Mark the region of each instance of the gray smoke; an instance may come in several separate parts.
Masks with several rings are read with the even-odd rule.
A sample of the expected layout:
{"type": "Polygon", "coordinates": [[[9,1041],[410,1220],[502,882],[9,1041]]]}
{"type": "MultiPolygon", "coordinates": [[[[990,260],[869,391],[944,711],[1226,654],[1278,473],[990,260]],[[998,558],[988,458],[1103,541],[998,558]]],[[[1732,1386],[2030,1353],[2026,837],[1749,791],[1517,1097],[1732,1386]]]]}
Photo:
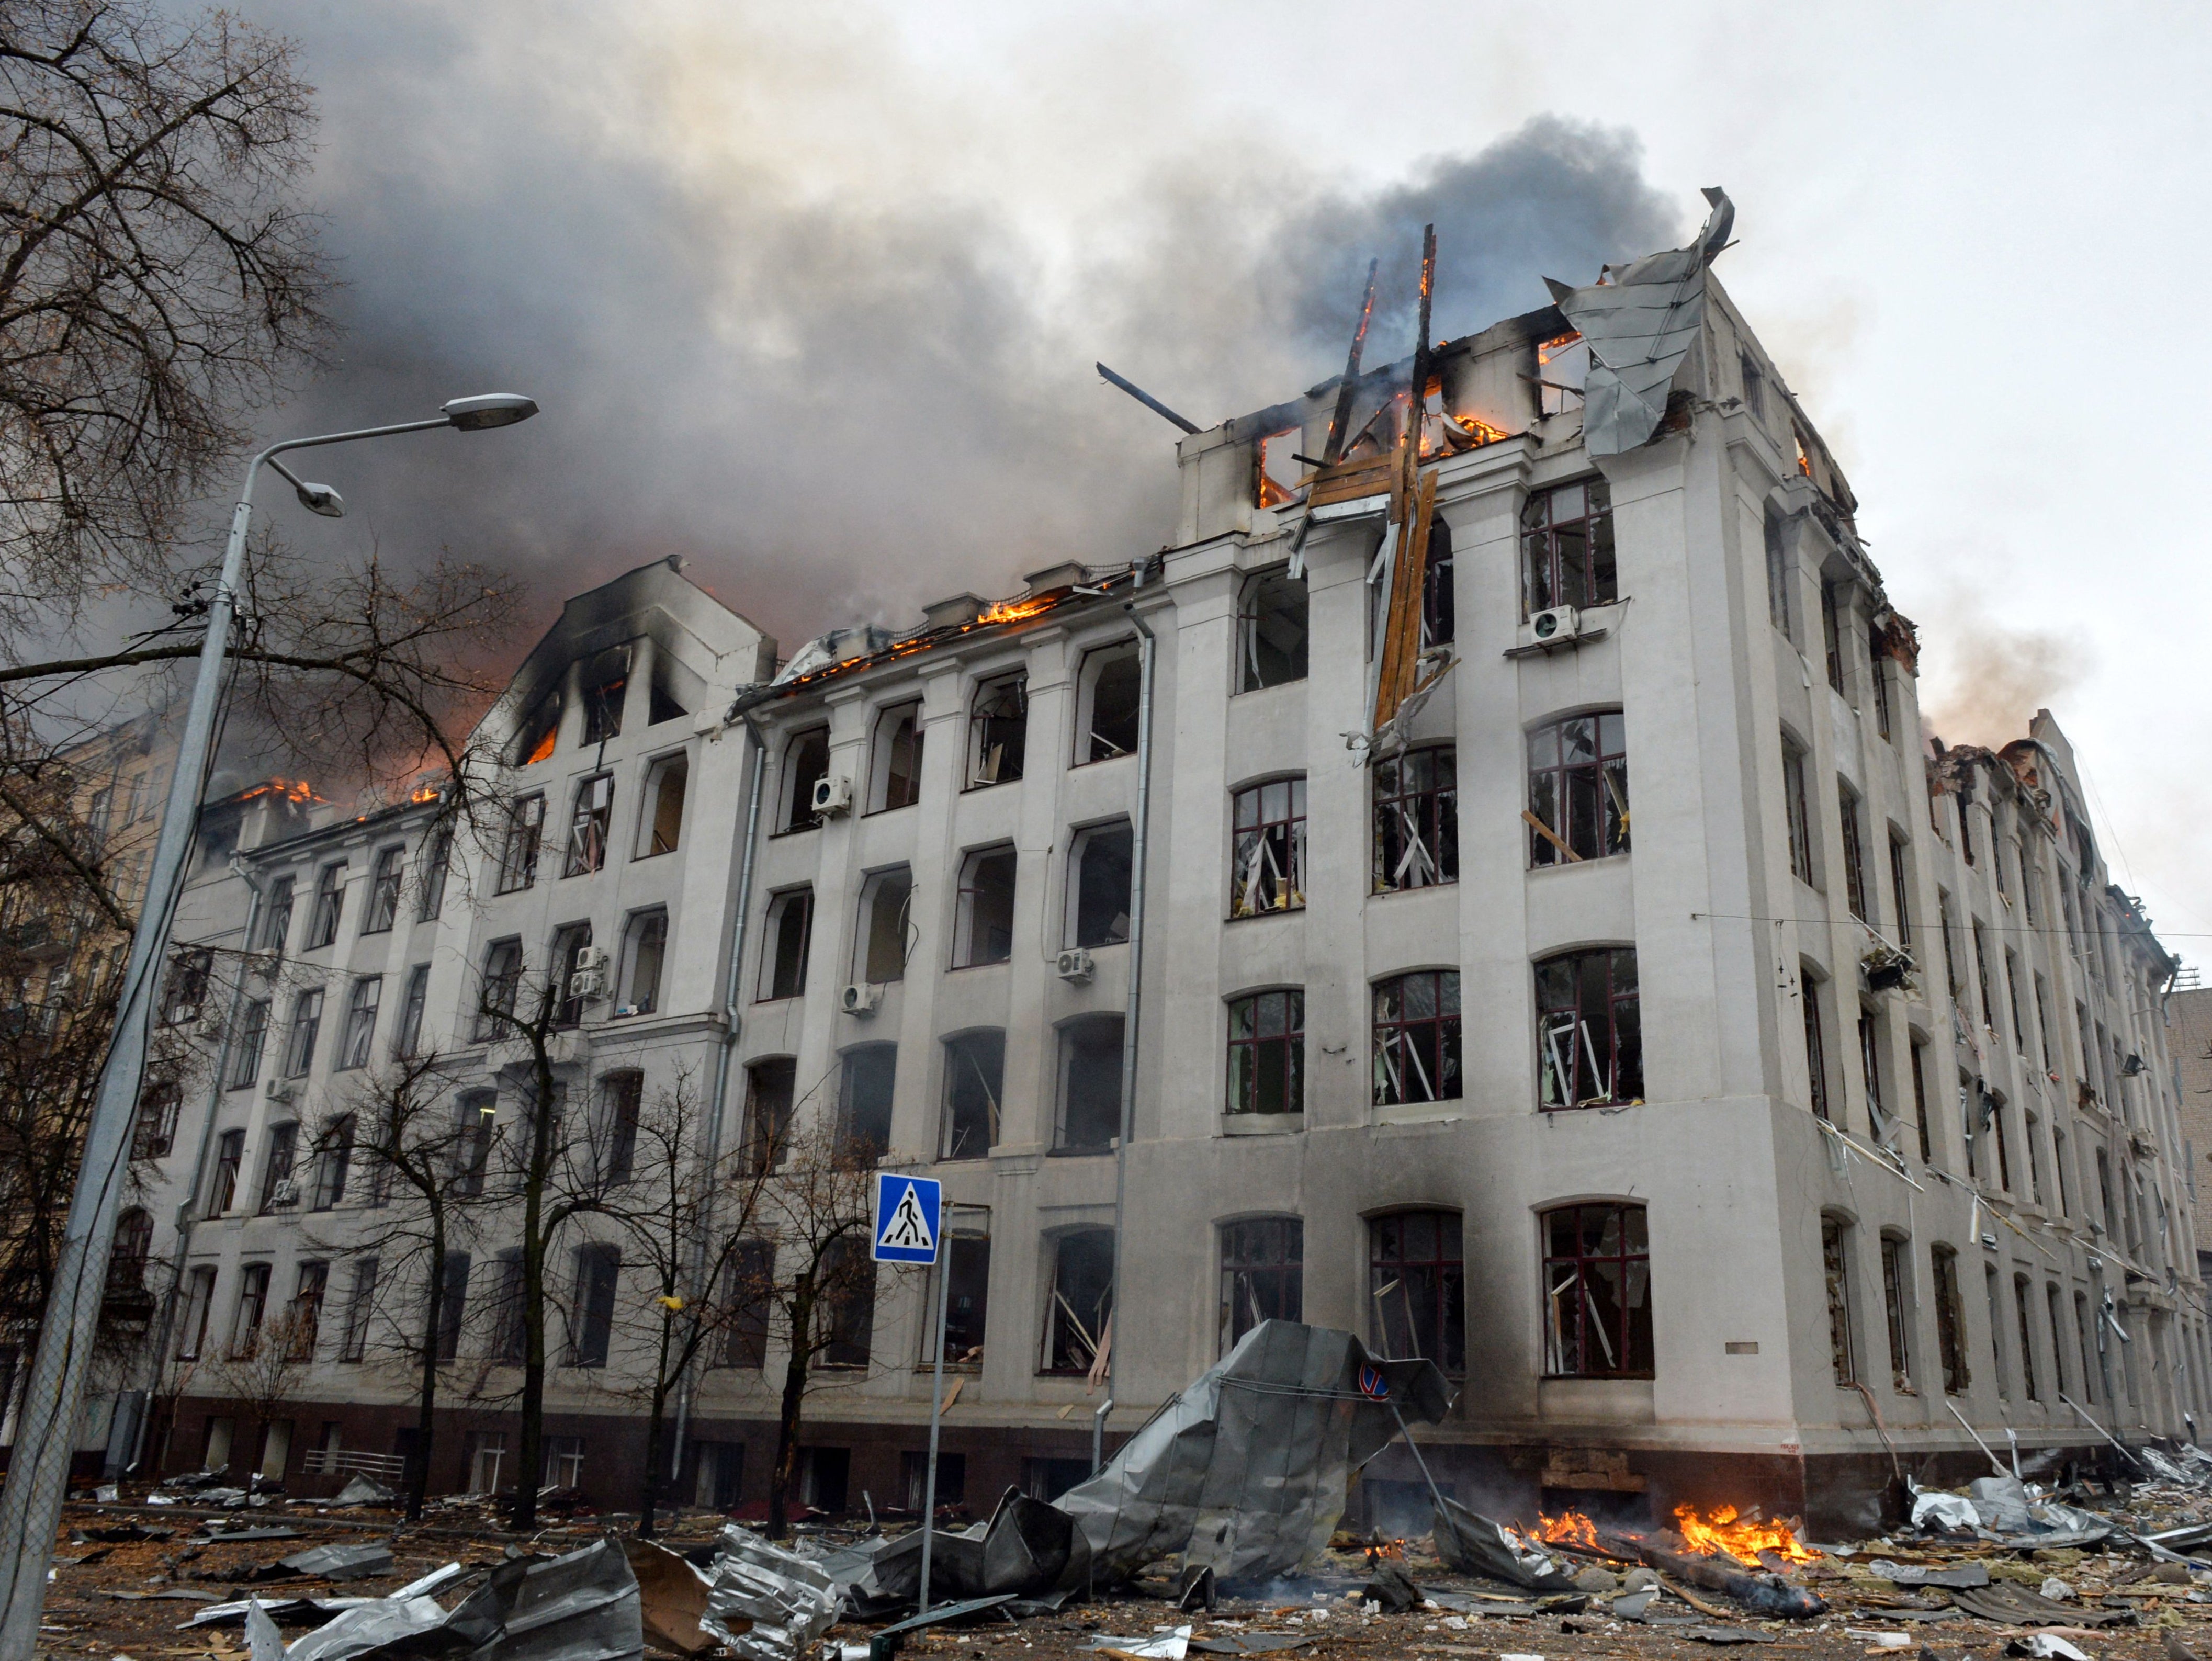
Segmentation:
{"type": "MultiPolygon", "coordinates": [[[[708,167],[635,135],[645,106],[599,112],[565,82],[579,62],[540,44],[605,27],[570,5],[333,9],[310,0],[269,0],[256,15],[300,39],[326,113],[313,192],[343,278],[341,359],[282,412],[286,433],[405,417],[460,392],[517,389],[538,397],[545,415],[511,432],[400,440],[316,460],[356,509],[348,530],[403,563],[444,549],[505,569],[526,587],[524,635],[550,621],[561,598],[653,557],[684,554],[692,576],[793,645],[825,626],[866,618],[909,625],[920,603],[965,588],[994,597],[1055,560],[1121,561],[1160,546],[1174,531],[1173,429],[1097,381],[1090,365],[1103,358],[1204,425],[1299,391],[1339,368],[1368,258],[1383,259],[1383,305],[1370,362],[1406,351],[1421,224],[1435,221],[1441,250],[1436,329],[1445,337],[1544,303],[1543,273],[1587,282],[1601,263],[1679,241],[1677,208],[1644,181],[1633,136],[1543,117],[1473,155],[1431,159],[1379,189],[1194,151],[1058,252],[1048,283],[1018,211],[973,192],[826,188],[772,139],[708,167]]],[[[775,133],[776,65],[762,66],[747,130],[775,133]]]]}

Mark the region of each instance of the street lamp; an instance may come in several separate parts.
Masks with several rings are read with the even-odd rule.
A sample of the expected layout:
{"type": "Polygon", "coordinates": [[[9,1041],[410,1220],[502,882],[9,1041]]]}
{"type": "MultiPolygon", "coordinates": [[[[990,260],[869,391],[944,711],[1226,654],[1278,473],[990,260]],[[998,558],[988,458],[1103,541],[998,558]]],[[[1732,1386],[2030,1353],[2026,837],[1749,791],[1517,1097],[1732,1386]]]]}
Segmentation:
{"type": "Polygon", "coordinates": [[[148,1033],[173,911],[181,887],[213,742],[228,637],[236,613],[255,482],[264,464],[291,484],[302,506],[324,517],[343,517],[343,502],[330,486],[303,481],[276,459],[286,452],[444,428],[476,431],[511,425],[538,412],[535,401],[518,394],[496,393],[452,400],[434,418],[280,441],[252,458],[234,514],[137,926],[132,939],[111,1045],[101,1071],[74,1195],[40,1326],[36,1359],[25,1390],[0,1509],[0,1661],[34,1661],[54,1534],[64,1501],[128,1161],[128,1150],[144,1072],[148,1033]]]}

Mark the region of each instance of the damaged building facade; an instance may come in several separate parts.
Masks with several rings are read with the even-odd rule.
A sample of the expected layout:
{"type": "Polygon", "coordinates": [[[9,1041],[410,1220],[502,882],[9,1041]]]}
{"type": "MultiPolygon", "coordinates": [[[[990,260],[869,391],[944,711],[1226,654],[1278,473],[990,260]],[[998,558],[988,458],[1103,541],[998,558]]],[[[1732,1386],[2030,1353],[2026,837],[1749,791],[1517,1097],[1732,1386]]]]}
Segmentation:
{"type": "MultiPolygon", "coordinates": [[[[2163,1000],[2178,965],[2104,867],[2066,740],[2047,714],[1996,752],[1923,740],[1911,625],[1890,608],[1835,461],[1709,268],[1727,227],[1535,311],[1181,440],[1181,516],[1167,548],[1123,567],[1042,569],[1013,599],[947,599],[915,634],[825,636],[774,672],[775,644],[662,565],[576,600],[487,725],[527,843],[437,843],[434,803],[291,828],[204,874],[204,928],[279,964],[215,1024],[223,1074],[189,1103],[147,1207],[178,1272],[171,1328],[137,1388],[167,1389],[176,1356],[233,1347],[285,1298],[319,1311],[283,1449],[231,1450],[239,1415],[185,1379],[166,1466],[239,1460],[312,1482],[343,1448],[389,1454],[411,1413],[405,1369],[373,1366],[371,1311],[406,1291],[363,1268],[373,1199],[302,1141],[356,1072],[431,1044],[461,1069],[453,1111],[510,1111],[515,1057],[475,1033],[484,987],[520,972],[590,973],[560,1049],[568,1099],[605,1114],[682,1073],[708,1095],[726,1147],[817,1115],[892,1165],[941,1177],[951,1211],[949,1490],[981,1506],[1008,1483],[1052,1494],[1087,1469],[1101,1348],[1112,1345],[1117,1438],[1271,1316],[1356,1330],[1382,1353],[1433,1360],[1459,1395],[1420,1440],[1444,1489],[1492,1514],[1757,1502],[1838,1526],[1865,1522],[1894,1469],[1966,1475],[2012,1433],[2025,1452],[2188,1431],[2212,1369],[2163,1000]]],[[[930,1403],[927,1275],[884,1271],[806,1409],[805,1498],[828,1510],[913,1502],[930,1403]]],[[[581,1234],[555,1268],[571,1332],[552,1377],[547,1480],[628,1504],[642,1434],[600,1311],[651,1291],[581,1234]]],[[[682,1500],[727,1506],[765,1493],[781,1368],[775,1335],[698,1369],[686,1400],[682,1500]]],[[[512,1360],[495,1328],[456,1315],[449,1363],[480,1402],[453,1399],[435,1486],[510,1484],[512,1360]]],[[[1396,1450],[1370,1468],[1364,1501],[1378,1523],[1426,1508],[1413,1462],[1396,1450]]],[[[500,1283],[497,1253],[447,1272],[465,1311],[500,1283]]]]}

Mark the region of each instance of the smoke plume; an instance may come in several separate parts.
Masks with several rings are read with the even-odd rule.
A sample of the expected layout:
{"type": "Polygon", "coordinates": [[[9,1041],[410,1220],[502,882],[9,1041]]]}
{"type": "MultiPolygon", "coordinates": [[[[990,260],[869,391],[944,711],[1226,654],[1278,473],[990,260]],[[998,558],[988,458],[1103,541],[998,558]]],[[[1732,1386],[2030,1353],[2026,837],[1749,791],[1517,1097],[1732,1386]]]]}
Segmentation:
{"type": "Polygon", "coordinates": [[[1122,561],[1162,545],[1174,530],[1173,429],[1096,380],[1093,359],[1108,362],[1203,425],[1298,392],[1338,368],[1368,259],[1383,259],[1383,301],[1370,362],[1405,353],[1421,224],[1435,221],[1441,253],[1436,329],[1443,337],[1545,303],[1542,274],[1588,281],[1601,264],[1679,241],[1678,207],[1644,182],[1633,136],[1545,117],[1471,154],[1431,158],[1379,185],[1281,161],[1249,134],[1231,141],[1190,117],[1127,161],[1104,146],[1081,177],[1009,137],[985,99],[954,96],[857,23],[830,53],[744,8],[406,3],[356,9],[270,0],[258,15],[300,40],[325,108],[321,154],[310,186],[344,278],[341,357],[282,412],[287,434],[407,417],[458,393],[515,389],[538,398],[545,414],[507,432],[398,440],[316,460],[355,508],[344,526],[286,525],[295,543],[409,562],[442,549],[506,569],[525,589],[526,634],[550,620],[561,598],[654,557],[685,555],[690,575],[793,646],[829,625],[866,619],[908,626],[922,602],[964,589],[996,596],[1056,560],[1122,561]]]}
{"type": "Polygon", "coordinates": [[[1924,626],[1921,703],[1923,723],[1948,744],[1971,743],[1995,748],[2025,735],[2036,710],[2054,705],[2084,678],[2091,666],[2090,650],[2078,633],[2011,626],[1995,617],[1972,590],[1954,590],[1930,627],[1924,626]]]}

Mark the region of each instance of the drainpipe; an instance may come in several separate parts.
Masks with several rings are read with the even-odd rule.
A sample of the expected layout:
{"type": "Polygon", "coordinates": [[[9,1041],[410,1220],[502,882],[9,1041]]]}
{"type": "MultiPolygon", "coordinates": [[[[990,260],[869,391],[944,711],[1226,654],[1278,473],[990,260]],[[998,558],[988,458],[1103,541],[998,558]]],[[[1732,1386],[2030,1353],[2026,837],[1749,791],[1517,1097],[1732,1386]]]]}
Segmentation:
{"type": "MultiPolygon", "coordinates": [[[[716,1058],[703,1166],[709,1181],[708,1208],[702,1217],[691,1278],[695,1293],[698,1293],[711,1232],[712,1174],[718,1166],[725,1107],[734,1051],[741,1032],[742,976],[757,853],[766,743],[749,711],[741,717],[752,748],[743,859],[731,934],[723,1002],[725,1029],[716,1058]]],[[[680,1475],[690,1414],[692,1383],[689,1366],[678,1387],[671,1469],[671,1483],[680,1475]]]]}
{"type": "MultiPolygon", "coordinates": [[[[150,1354],[155,1395],[172,1333],[172,1325],[188,1259],[189,1244],[205,1180],[207,1154],[212,1144],[215,1123],[227,1085],[234,1039],[251,969],[252,952],[265,894],[260,881],[241,856],[233,854],[229,867],[250,889],[249,910],[241,940],[240,967],[233,991],[201,1124],[190,1187],[174,1220],[178,1235],[175,1266],[150,1354]]],[[[136,1470],[143,1458],[153,1415],[143,1413],[125,1470],[136,1470]]]]}
{"type": "MultiPolygon", "coordinates": [[[[1141,637],[1137,796],[1133,829],[1128,976],[1121,1062],[1120,1134],[1116,1145],[1114,1225],[1114,1287],[1115,1307],[1110,1318],[1116,1326],[1122,1300],[1126,1185],[1128,1150],[1133,1135],[1146,888],[1147,835],[1157,637],[1129,601],[1123,607],[1141,637]]],[[[1117,1397],[1116,1378],[1121,1345],[1109,1339],[1105,1390],[1109,1408],[1117,1397]]],[[[1094,1423],[1102,1439],[1104,1421],[1103,1414],[1094,1423]]]]}

